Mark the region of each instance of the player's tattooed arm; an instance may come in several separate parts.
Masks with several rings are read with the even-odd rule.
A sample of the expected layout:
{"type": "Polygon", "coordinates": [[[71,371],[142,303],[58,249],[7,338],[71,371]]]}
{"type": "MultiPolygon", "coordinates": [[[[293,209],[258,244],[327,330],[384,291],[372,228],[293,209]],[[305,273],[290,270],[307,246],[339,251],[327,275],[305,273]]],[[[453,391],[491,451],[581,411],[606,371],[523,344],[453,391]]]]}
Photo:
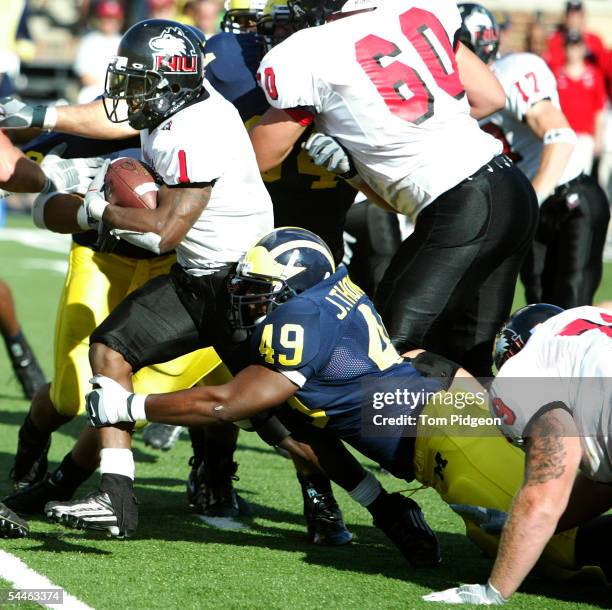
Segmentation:
{"type": "Polygon", "coordinates": [[[544,548],[554,533],[568,502],[582,455],[580,440],[573,418],[565,409],[554,408],[536,417],[528,429],[529,436],[528,440],[524,482],[514,499],[512,507],[502,535],[496,561],[490,579],[491,584],[506,598],[516,591],[520,584],[537,562],[544,548]]]}
{"type": "Polygon", "coordinates": [[[505,93],[500,83],[490,69],[473,53],[460,42],[456,55],[457,66],[461,80],[464,86],[471,109],[471,115],[477,119],[481,119],[505,107],[506,100],[505,93]]]}
{"type": "Polygon", "coordinates": [[[172,186],[163,185],[158,192],[158,207],[153,210],[130,208],[125,208],[115,205],[109,205],[104,209],[103,221],[112,228],[154,235],[159,236],[158,249],[160,253],[171,251],[177,247],[204,210],[209,201],[212,189],[211,185],[172,186]]]}
{"type": "Polygon", "coordinates": [[[203,386],[173,393],[148,395],[145,402],[145,413],[148,421],[178,425],[195,426],[221,421],[234,422],[245,419],[282,403],[293,395],[299,389],[285,375],[262,366],[252,365],[239,372],[229,383],[218,386],[203,386]]]}

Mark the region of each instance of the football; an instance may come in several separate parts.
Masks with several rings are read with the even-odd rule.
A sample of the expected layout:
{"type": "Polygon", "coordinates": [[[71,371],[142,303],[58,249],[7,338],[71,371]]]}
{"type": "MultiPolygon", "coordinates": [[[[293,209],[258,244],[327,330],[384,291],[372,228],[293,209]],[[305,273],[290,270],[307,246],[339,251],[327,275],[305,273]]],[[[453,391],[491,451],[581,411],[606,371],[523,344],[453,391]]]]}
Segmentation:
{"type": "Polygon", "coordinates": [[[108,168],[105,176],[104,187],[105,199],[110,203],[123,207],[153,209],[157,207],[157,193],[159,186],[154,171],[147,165],[135,159],[127,157],[121,157],[112,161],[108,168]]]}

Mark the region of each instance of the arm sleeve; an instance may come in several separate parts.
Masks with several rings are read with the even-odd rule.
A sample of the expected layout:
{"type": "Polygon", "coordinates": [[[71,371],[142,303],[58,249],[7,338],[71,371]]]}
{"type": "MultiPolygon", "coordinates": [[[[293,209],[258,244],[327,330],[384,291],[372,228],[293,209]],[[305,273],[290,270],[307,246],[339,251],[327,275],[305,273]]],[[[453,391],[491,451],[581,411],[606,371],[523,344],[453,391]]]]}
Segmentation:
{"type": "Polygon", "coordinates": [[[497,74],[506,93],[507,103],[507,110],[513,114],[519,121],[523,121],[526,114],[532,106],[541,101],[547,99],[558,105],[558,96],[555,77],[543,60],[535,55],[525,54],[521,61],[517,61],[510,70],[497,74]]]}
{"type": "Polygon", "coordinates": [[[279,307],[258,326],[253,336],[251,346],[251,364],[259,364],[285,374],[292,382],[301,387],[315,374],[319,367],[319,363],[325,360],[326,351],[320,327],[320,311],[312,302],[298,298],[279,307]]]}
{"type": "Polygon", "coordinates": [[[269,105],[279,109],[307,108],[320,113],[321,104],[316,85],[316,80],[310,68],[311,63],[304,61],[303,56],[310,57],[309,53],[304,54],[299,51],[300,45],[296,44],[292,39],[298,32],[266,54],[260,64],[257,74],[257,82],[264,92],[269,105]]]}

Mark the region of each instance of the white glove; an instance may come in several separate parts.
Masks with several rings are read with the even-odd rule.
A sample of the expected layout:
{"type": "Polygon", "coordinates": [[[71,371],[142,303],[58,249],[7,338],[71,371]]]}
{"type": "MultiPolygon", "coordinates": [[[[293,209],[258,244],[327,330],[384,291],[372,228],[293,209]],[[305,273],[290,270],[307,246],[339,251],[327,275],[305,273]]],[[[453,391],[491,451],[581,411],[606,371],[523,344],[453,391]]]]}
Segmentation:
{"type": "Polygon", "coordinates": [[[478,506],[459,504],[449,504],[451,509],[461,516],[472,521],[488,534],[496,535],[500,535],[507,519],[508,513],[494,509],[486,508],[478,506]]]}
{"type": "Polygon", "coordinates": [[[145,419],[144,406],[146,395],[132,393],[126,390],[117,382],[103,375],[96,375],[90,381],[94,389],[86,395],[86,407],[91,426],[100,427],[121,422],[133,422],[139,419],[145,419]]]}
{"type": "Polygon", "coordinates": [[[96,171],[104,164],[104,159],[99,157],[89,158],[63,159],[61,155],[68,146],[64,143],[57,146],[50,150],[41,163],[41,168],[47,176],[49,183],[44,192],[57,192],[85,194],[92,180],[96,175],[96,171]]]}
{"type": "Polygon", "coordinates": [[[350,247],[356,243],[357,243],[357,238],[345,231],[343,233],[344,251],[342,263],[347,266],[349,265],[352,259],[353,255],[353,249],[350,247]]]}
{"type": "Polygon", "coordinates": [[[12,97],[0,98],[0,128],[23,129],[34,127],[42,129],[51,130],[54,128],[57,118],[57,111],[54,107],[36,106],[29,106],[17,99],[12,97]]]}
{"type": "Polygon", "coordinates": [[[507,600],[489,583],[485,584],[480,584],[464,585],[438,592],[431,593],[422,597],[423,601],[434,602],[440,602],[448,604],[498,605],[504,604],[507,600]]]}
{"type": "Polygon", "coordinates": [[[352,164],[350,157],[346,150],[332,137],[321,133],[313,133],[304,144],[304,148],[308,153],[314,163],[319,166],[324,167],[327,171],[345,178],[349,178],[355,175],[355,171],[352,164]]]}
{"type": "Polygon", "coordinates": [[[87,221],[90,227],[94,227],[101,219],[108,202],[104,198],[103,194],[104,184],[104,180],[110,161],[107,159],[101,164],[89,186],[85,194],[83,205],[87,221]]]}

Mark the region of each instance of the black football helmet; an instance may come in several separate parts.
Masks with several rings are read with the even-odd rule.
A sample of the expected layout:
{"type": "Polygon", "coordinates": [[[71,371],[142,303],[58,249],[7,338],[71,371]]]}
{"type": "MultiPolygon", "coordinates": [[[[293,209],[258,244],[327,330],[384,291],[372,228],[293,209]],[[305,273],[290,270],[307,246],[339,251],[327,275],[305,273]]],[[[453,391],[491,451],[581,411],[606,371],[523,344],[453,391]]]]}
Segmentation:
{"type": "Polygon", "coordinates": [[[132,127],[139,130],[156,127],[160,122],[171,116],[201,93],[203,85],[204,69],[201,38],[194,28],[169,20],[152,19],[140,22],[131,27],[122,37],[116,56],[108,66],[105,85],[104,102],[106,113],[110,121],[118,123],[127,120],[132,127]],[[127,106],[127,117],[121,118],[118,112],[121,102],[127,106]]]}
{"type": "Polygon", "coordinates": [[[518,310],[506,321],[497,335],[495,342],[493,355],[494,363],[498,370],[511,357],[517,354],[525,345],[537,325],[563,312],[563,309],[555,305],[542,303],[525,306],[518,310]]]}
{"type": "Polygon", "coordinates": [[[459,32],[459,40],[480,58],[483,62],[487,64],[497,58],[499,48],[500,36],[500,28],[493,14],[482,5],[474,3],[463,3],[458,5],[462,20],[462,25],[459,32]]]}
{"type": "Polygon", "coordinates": [[[288,0],[287,4],[291,11],[293,21],[297,29],[315,26],[323,24],[330,15],[341,12],[346,13],[361,10],[375,8],[382,3],[383,0],[288,0]]]}
{"type": "Polygon", "coordinates": [[[238,265],[236,274],[231,277],[228,285],[231,309],[230,322],[233,330],[248,330],[260,322],[263,318],[289,299],[314,286],[335,272],[335,266],[332,254],[323,240],[312,232],[301,228],[283,227],[275,230],[263,237],[248,251],[238,265]]]}

